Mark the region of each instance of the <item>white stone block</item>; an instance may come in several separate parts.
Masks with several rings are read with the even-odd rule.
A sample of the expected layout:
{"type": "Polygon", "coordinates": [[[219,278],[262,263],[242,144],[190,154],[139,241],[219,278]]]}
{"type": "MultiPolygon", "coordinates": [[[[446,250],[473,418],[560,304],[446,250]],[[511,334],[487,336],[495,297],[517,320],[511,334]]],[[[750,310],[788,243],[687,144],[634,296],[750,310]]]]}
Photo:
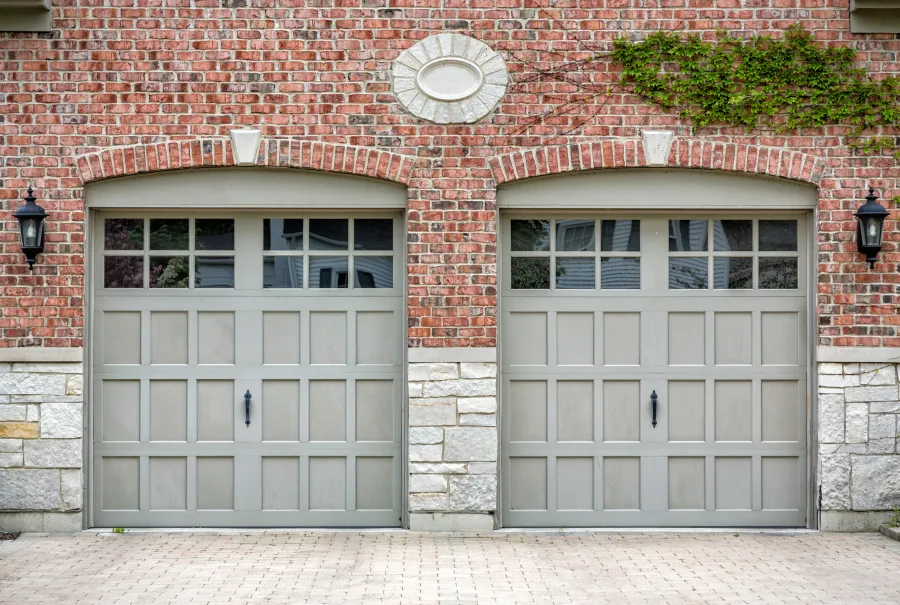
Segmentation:
{"type": "Polygon", "coordinates": [[[19,467],[23,466],[23,453],[19,452],[20,453],[0,453],[0,467],[4,468],[15,467],[19,467]]]}
{"type": "Polygon", "coordinates": [[[82,507],[82,470],[61,470],[61,492],[64,510],[76,510],[82,507]]]}
{"type": "Polygon", "coordinates": [[[412,474],[466,474],[466,465],[459,463],[411,463],[409,466],[409,472],[412,474]]]}
{"type": "Polygon", "coordinates": [[[0,453],[23,452],[23,439],[0,439],[0,453]]]}
{"type": "Polygon", "coordinates": [[[845,440],[845,407],[843,403],[833,403],[829,401],[823,401],[820,397],[819,408],[819,437],[820,443],[843,443],[845,440]]]}
{"type": "Polygon", "coordinates": [[[18,404],[0,404],[0,421],[26,421],[27,417],[27,406],[18,404]]]}
{"type": "MultiPolygon", "coordinates": [[[[445,400],[435,400],[435,402],[423,405],[415,404],[409,405],[409,422],[411,427],[418,426],[431,426],[452,425],[456,424],[456,403],[449,403],[445,400]]],[[[416,402],[422,402],[428,400],[416,400],[416,402]]]]}
{"type": "Polygon", "coordinates": [[[433,381],[450,380],[459,378],[459,369],[457,363],[410,363],[408,370],[408,381],[423,381],[421,382],[433,381]]]}
{"type": "Polygon", "coordinates": [[[465,379],[463,380],[454,380],[431,382],[425,384],[424,393],[425,397],[463,397],[496,396],[496,379],[465,379]]]}
{"type": "Polygon", "coordinates": [[[891,510],[895,508],[900,508],[900,459],[896,456],[854,456],[851,461],[852,465],[852,510],[858,511],[875,510],[891,510]]]}
{"type": "Polygon", "coordinates": [[[59,439],[39,439],[37,440],[25,440],[24,448],[25,460],[25,466],[35,468],[82,468],[82,443],[80,439],[63,440],[59,439]]]}
{"type": "Polygon", "coordinates": [[[449,480],[449,506],[451,511],[466,512],[484,512],[496,510],[497,484],[497,475],[466,475],[464,476],[451,476],[449,480]]]}
{"type": "Polygon", "coordinates": [[[485,426],[489,427],[496,426],[496,414],[461,414],[459,417],[459,425],[464,426],[485,426]]]}
{"type": "Polygon", "coordinates": [[[234,129],[230,131],[230,135],[232,146],[232,154],[237,165],[254,165],[257,161],[261,137],[261,131],[256,129],[234,129]]]}
{"type": "Polygon", "coordinates": [[[82,531],[82,517],[81,513],[48,513],[44,513],[44,531],[52,533],[57,532],[73,533],[82,531]]]}
{"type": "Polygon", "coordinates": [[[421,398],[423,395],[424,383],[417,383],[409,382],[408,385],[408,394],[410,398],[421,398]]]}
{"type": "MultiPolygon", "coordinates": [[[[897,416],[893,414],[871,414],[869,417],[868,440],[868,449],[869,453],[878,454],[890,454],[895,453],[898,434],[897,427],[897,416]]],[[[896,462],[900,465],[900,459],[896,462]]]]}
{"type": "Polygon", "coordinates": [[[473,475],[491,474],[496,475],[498,471],[496,462],[472,462],[467,465],[468,474],[473,475]]]}
{"type": "Polygon", "coordinates": [[[898,401],[898,390],[897,386],[879,386],[877,387],[865,387],[847,388],[845,391],[845,398],[847,402],[873,402],[898,401]]]}
{"type": "Polygon", "coordinates": [[[860,382],[861,386],[876,386],[893,385],[897,384],[897,375],[894,364],[873,364],[865,363],[860,365],[860,382]]]}
{"type": "Polygon", "coordinates": [[[459,398],[457,401],[457,410],[459,414],[472,413],[494,413],[497,409],[497,401],[496,397],[475,397],[471,398],[459,398]]]}
{"type": "Polygon", "coordinates": [[[868,404],[864,403],[846,403],[846,434],[845,439],[847,443],[865,443],[868,438],[868,404]]]}
{"type": "Polygon", "coordinates": [[[833,375],[838,374],[838,375],[843,373],[843,365],[839,363],[820,363],[818,366],[818,372],[820,375],[825,374],[831,374],[833,375]]]}
{"type": "Polygon", "coordinates": [[[445,430],[444,461],[497,461],[498,435],[496,428],[449,428],[445,430]]]}
{"type": "Polygon", "coordinates": [[[65,438],[82,438],[82,405],[75,403],[47,403],[42,405],[42,419],[40,423],[40,438],[50,438],[54,439],[65,438]]]}
{"type": "Polygon", "coordinates": [[[83,375],[72,375],[67,378],[66,395],[73,396],[83,396],[83,375]]]}
{"type": "Polygon", "coordinates": [[[27,420],[30,422],[36,422],[40,421],[40,405],[36,404],[28,404],[27,408],[27,420]]]}
{"type": "Polygon", "coordinates": [[[410,462],[420,462],[441,461],[442,457],[443,445],[409,445],[409,458],[410,462]]]}
{"type": "Polygon", "coordinates": [[[0,471],[0,483],[3,487],[0,491],[0,510],[57,510],[61,507],[60,488],[60,477],[59,470],[32,469],[5,469],[0,471]]]}
{"type": "Polygon", "coordinates": [[[447,493],[427,493],[423,494],[409,494],[409,505],[411,511],[447,511],[449,502],[447,493]]]}
{"type": "Polygon", "coordinates": [[[464,363],[466,362],[460,364],[460,371],[461,377],[467,379],[490,378],[495,378],[497,375],[497,363],[464,363]]]}
{"type": "Polygon", "coordinates": [[[850,510],[850,456],[843,454],[824,456],[820,457],[821,465],[822,507],[826,510],[850,510]]]}
{"type": "Polygon", "coordinates": [[[642,134],[643,149],[646,163],[650,166],[664,166],[668,165],[674,134],[672,131],[658,131],[644,130],[642,134]]]}
{"type": "Polygon", "coordinates": [[[431,474],[426,474],[422,475],[411,475],[409,479],[409,489],[410,493],[438,493],[447,491],[447,480],[443,475],[431,474]]]}
{"type": "Polygon", "coordinates": [[[818,386],[821,387],[845,388],[852,387],[859,387],[859,375],[820,375],[818,378],[818,386]]]}
{"type": "Polygon", "coordinates": [[[65,395],[65,388],[66,376],[61,374],[40,374],[18,373],[0,374],[0,394],[21,395],[65,395]]]}
{"type": "Polygon", "coordinates": [[[409,431],[409,440],[410,444],[437,444],[443,442],[443,429],[432,427],[412,427],[409,431]]]}
{"type": "Polygon", "coordinates": [[[886,414],[895,413],[900,413],[900,402],[874,402],[869,405],[870,413],[875,414],[888,413],[886,414]]]}
{"type": "Polygon", "coordinates": [[[12,372],[29,373],[75,374],[83,374],[83,365],[80,363],[16,363],[12,365],[12,372]]]}

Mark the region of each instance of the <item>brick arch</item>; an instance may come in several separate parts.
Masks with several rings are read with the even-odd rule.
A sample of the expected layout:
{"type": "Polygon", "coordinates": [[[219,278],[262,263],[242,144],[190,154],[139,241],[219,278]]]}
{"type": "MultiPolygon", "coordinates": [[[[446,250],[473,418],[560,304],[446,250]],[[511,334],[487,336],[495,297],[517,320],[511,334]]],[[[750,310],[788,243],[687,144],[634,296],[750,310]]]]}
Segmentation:
{"type": "MultiPolygon", "coordinates": [[[[178,169],[235,166],[230,139],[211,139],[172,141],[109,148],[79,156],[76,163],[82,184],[116,177],[178,169]]],[[[309,141],[263,138],[255,166],[302,168],[373,177],[408,185],[417,164],[417,158],[371,148],[309,141]]]]}
{"type": "MultiPolygon", "coordinates": [[[[675,137],[668,162],[664,168],[698,168],[768,175],[818,185],[826,172],[826,160],[821,157],[785,148],[680,138],[675,137]]],[[[583,143],[519,150],[491,158],[489,164],[496,184],[532,177],[595,169],[647,167],[641,139],[626,139],[583,143]]]]}

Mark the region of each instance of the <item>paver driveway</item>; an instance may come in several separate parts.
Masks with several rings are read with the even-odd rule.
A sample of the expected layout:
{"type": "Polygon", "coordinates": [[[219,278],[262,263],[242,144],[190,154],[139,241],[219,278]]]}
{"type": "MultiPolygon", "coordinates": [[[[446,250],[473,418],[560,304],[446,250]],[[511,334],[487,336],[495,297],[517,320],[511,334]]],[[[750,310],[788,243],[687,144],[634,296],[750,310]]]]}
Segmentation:
{"type": "Polygon", "coordinates": [[[469,536],[402,532],[270,532],[232,533],[127,533],[119,535],[89,532],[72,535],[26,535],[14,542],[0,542],[0,603],[458,603],[730,603],[797,603],[900,604],[900,544],[878,534],[642,533],[498,533],[469,536]]]}

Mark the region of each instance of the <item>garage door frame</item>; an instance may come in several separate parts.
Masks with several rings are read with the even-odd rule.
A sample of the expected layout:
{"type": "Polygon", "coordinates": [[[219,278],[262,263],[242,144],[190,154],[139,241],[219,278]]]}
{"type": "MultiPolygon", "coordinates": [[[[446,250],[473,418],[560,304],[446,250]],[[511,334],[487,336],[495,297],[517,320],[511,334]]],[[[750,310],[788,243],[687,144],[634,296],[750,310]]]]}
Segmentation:
{"type": "MultiPolygon", "coordinates": [[[[407,186],[378,179],[338,173],[298,169],[229,167],[165,172],[116,178],[85,185],[84,250],[84,331],[83,366],[84,380],[83,487],[83,528],[95,527],[92,400],[94,328],[94,266],[96,262],[93,243],[97,215],[105,211],[143,213],[161,211],[176,211],[210,215],[241,211],[268,212],[272,214],[364,216],[368,211],[398,213],[399,231],[404,234],[408,232],[407,186]],[[126,195],[130,191],[137,191],[138,195],[126,195]]],[[[408,391],[406,384],[408,370],[406,332],[399,330],[400,394],[400,527],[408,527],[408,391]]],[[[399,276],[407,275],[407,240],[401,237],[395,244],[394,254],[399,256],[399,276]]],[[[400,288],[401,306],[398,310],[402,327],[408,314],[407,280],[402,280],[400,288]]]]}
{"type": "MultiPolygon", "coordinates": [[[[588,171],[518,180],[498,187],[497,271],[498,279],[498,386],[506,383],[503,375],[503,300],[505,256],[502,223],[511,216],[542,214],[555,217],[588,213],[599,218],[675,215],[708,219],[719,218],[713,214],[792,211],[793,215],[801,215],[807,229],[806,338],[806,410],[806,525],[813,530],[819,526],[816,504],[818,496],[817,385],[816,359],[817,325],[816,289],[817,277],[816,249],[818,216],[818,190],[812,185],[765,176],[702,170],[644,168],[588,171]],[[671,186],[667,186],[667,178],[674,179],[671,186]]],[[[503,431],[505,407],[501,398],[498,408],[497,433],[499,448],[500,472],[504,473],[503,431]]],[[[504,476],[498,486],[498,527],[506,527],[503,513],[505,506],[504,476]]]]}

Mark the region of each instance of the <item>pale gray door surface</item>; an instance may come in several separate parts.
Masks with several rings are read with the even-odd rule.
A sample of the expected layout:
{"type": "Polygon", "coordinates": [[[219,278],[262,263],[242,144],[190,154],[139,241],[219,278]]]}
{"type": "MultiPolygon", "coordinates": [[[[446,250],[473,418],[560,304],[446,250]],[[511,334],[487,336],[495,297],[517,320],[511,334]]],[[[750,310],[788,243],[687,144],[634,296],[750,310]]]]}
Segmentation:
{"type": "Polygon", "coordinates": [[[139,213],[99,213],[93,219],[92,285],[93,301],[91,410],[93,526],[395,526],[401,523],[401,428],[403,319],[402,222],[400,213],[316,214],[258,213],[186,213],[158,211],[139,213]]]}
{"type": "Polygon", "coordinates": [[[501,222],[502,235],[502,513],[505,526],[805,526],[807,505],[807,216],[794,214],[719,215],[711,215],[561,216],[506,214],[501,222]],[[653,395],[657,401],[656,426],[653,422],[653,395]]]}

